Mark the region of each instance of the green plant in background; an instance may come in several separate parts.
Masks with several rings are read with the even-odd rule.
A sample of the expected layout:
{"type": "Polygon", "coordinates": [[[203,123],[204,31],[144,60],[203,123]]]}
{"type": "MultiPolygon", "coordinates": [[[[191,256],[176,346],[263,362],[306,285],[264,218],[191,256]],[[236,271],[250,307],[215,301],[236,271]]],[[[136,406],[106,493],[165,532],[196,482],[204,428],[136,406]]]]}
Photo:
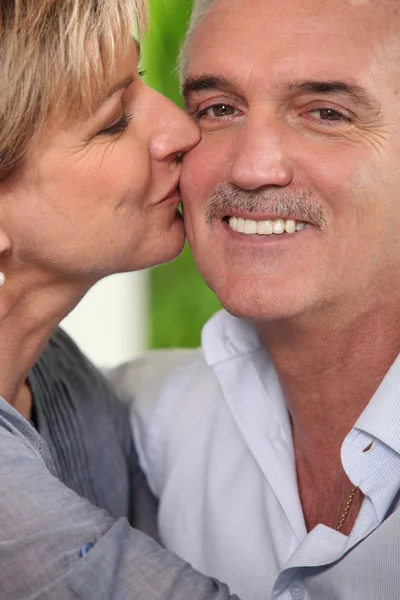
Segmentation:
{"type": "MultiPolygon", "coordinates": [[[[200,344],[200,331],[206,320],[220,307],[214,295],[204,283],[198,271],[188,246],[180,257],[172,263],[151,269],[150,278],[150,315],[151,347],[196,346],[200,344]]],[[[148,84],[181,105],[178,80],[175,69],[180,44],[190,15],[192,0],[150,0],[150,13],[151,19],[149,31],[143,43],[143,66],[146,70],[146,80],[148,84]]]]}

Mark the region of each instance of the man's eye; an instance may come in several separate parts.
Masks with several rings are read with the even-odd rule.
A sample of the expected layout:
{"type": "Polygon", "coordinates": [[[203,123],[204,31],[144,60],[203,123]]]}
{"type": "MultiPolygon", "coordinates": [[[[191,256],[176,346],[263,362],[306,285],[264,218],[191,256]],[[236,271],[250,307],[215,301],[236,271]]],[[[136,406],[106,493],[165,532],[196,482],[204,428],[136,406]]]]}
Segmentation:
{"type": "Polygon", "coordinates": [[[125,131],[128,127],[132,119],[132,114],[124,113],[119,121],[107,127],[102,130],[97,134],[98,136],[103,135],[117,135],[125,131]]]}
{"type": "Polygon", "coordinates": [[[327,121],[348,121],[349,119],[339,112],[333,109],[327,108],[317,109],[310,112],[310,114],[317,116],[320,120],[327,121]]]}
{"type": "Polygon", "coordinates": [[[220,104],[216,104],[200,111],[198,115],[198,118],[205,116],[216,118],[227,117],[231,116],[235,114],[235,110],[232,106],[222,103],[220,104]]]}

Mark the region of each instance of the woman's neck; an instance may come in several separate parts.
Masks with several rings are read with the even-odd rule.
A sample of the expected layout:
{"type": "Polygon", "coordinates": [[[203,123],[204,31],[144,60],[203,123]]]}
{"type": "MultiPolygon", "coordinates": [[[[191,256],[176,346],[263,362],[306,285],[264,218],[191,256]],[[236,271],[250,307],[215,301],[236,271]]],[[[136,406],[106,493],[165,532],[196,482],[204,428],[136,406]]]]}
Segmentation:
{"type": "Polygon", "coordinates": [[[66,283],[35,283],[26,279],[22,282],[15,279],[8,280],[0,290],[0,395],[13,406],[22,406],[24,412],[29,407],[29,403],[24,385],[29,372],[37,360],[52,333],[61,321],[76,305],[82,298],[91,286],[87,285],[66,283]]]}
{"type": "Polygon", "coordinates": [[[32,395],[31,390],[27,382],[25,381],[16,395],[14,401],[10,403],[17,412],[26,419],[31,420],[33,399],[32,395]]]}

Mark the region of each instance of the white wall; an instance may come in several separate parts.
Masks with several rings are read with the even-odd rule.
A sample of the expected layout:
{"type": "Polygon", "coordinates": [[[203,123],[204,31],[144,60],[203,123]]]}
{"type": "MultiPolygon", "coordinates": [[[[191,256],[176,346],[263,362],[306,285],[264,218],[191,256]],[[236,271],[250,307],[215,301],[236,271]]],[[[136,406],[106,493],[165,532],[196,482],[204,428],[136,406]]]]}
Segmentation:
{"type": "Polygon", "coordinates": [[[86,355],[99,367],[111,367],[131,359],[140,354],[147,347],[148,323],[148,273],[144,271],[135,273],[113,275],[101,281],[93,287],[82,301],[76,308],[61,324],[86,355]]]}

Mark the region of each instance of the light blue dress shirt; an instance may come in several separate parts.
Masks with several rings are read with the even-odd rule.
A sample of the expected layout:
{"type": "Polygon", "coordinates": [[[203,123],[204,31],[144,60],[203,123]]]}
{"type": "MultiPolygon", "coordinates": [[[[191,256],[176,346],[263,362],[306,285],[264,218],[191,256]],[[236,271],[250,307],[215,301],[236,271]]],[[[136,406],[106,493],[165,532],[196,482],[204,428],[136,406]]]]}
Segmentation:
{"type": "MultiPolygon", "coordinates": [[[[164,543],[203,572],[223,580],[244,600],[304,600],[386,600],[400,598],[400,513],[397,509],[400,482],[400,357],[396,359],[374,396],[342,444],[342,465],[352,483],[361,489],[365,498],[353,529],[349,537],[321,524],[307,534],[298,491],[293,446],[287,409],[272,361],[251,324],[221,311],[203,329],[202,349],[193,352],[162,381],[155,382],[151,364],[160,360],[151,354],[144,369],[153,375],[147,387],[141,377],[141,390],[130,389],[131,394],[137,392],[132,412],[132,421],[141,461],[153,491],[160,499],[159,526],[164,543]]],[[[131,365],[127,380],[137,379],[138,365],[131,365]]]]}

